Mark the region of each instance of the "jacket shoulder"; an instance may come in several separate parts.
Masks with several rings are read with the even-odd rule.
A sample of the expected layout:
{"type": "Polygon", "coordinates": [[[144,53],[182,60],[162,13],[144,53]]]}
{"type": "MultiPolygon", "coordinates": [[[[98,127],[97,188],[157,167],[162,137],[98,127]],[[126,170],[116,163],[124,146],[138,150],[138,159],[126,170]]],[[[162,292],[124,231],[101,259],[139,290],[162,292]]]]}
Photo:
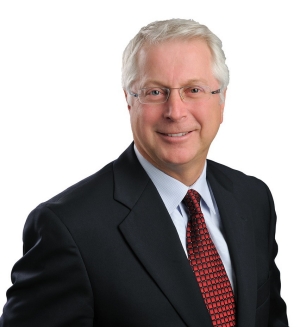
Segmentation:
{"type": "Polygon", "coordinates": [[[42,203],[38,206],[49,206],[61,204],[66,203],[70,201],[75,201],[78,199],[83,199],[85,195],[93,193],[97,189],[105,189],[109,188],[109,185],[112,185],[113,176],[113,161],[105,166],[95,173],[87,177],[64,190],[48,200],[42,203]]]}
{"type": "Polygon", "coordinates": [[[261,180],[253,176],[245,174],[245,173],[235,169],[219,163],[211,160],[207,160],[207,165],[209,170],[214,173],[218,174],[219,173],[226,175],[229,178],[235,180],[240,180],[245,181],[243,180],[251,181],[255,183],[261,183],[265,185],[265,183],[261,180]]]}
{"type": "Polygon", "coordinates": [[[243,193],[245,192],[249,194],[252,192],[257,194],[263,196],[270,193],[268,186],[261,180],[253,176],[248,175],[238,170],[229,167],[211,160],[207,160],[207,164],[208,176],[212,176],[216,179],[222,184],[228,186],[226,187],[231,187],[243,193]]]}

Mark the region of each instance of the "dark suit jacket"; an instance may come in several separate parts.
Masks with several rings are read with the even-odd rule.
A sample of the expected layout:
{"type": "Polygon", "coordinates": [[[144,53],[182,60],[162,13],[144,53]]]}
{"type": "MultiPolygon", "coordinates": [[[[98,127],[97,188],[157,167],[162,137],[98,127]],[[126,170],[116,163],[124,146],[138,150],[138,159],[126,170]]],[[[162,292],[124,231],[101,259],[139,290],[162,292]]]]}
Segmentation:
{"type": "MultiPolygon", "coordinates": [[[[37,207],[29,216],[24,229],[24,256],[15,264],[12,274],[13,285],[7,292],[8,299],[0,323],[0,327],[84,327],[101,326],[156,327],[213,327],[191,268],[184,252],[174,225],[154,185],[139,163],[131,145],[119,158],[98,172],[37,207]]],[[[208,160],[207,177],[217,202],[236,277],[237,327],[282,327],[287,325],[285,304],[280,296],[280,283],[279,272],[274,262],[277,246],[274,239],[276,218],[272,198],[268,189],[261,181],[208,160]]]]}

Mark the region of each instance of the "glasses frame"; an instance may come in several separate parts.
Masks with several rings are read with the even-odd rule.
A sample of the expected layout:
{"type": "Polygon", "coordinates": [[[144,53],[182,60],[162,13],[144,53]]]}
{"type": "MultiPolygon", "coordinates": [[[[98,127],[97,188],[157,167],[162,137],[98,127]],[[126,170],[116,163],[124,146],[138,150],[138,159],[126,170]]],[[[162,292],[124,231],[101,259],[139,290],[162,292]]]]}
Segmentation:
{"type": "MultiPolygon", "coordinates": [[[[142,88],[138,90],[138,93],[128,90],[130,91],[128,91],[130,95],[138,99],[141,104],[154,104],[152,105],[158,104],[162,104],[167,102],[170,96],[171,92],[171,90],[179,90],[179,94],[182,101],[184,101],[184,97],[182,95],[182,90],[193,86],[198,86],[196,85],[192,85],[190,86],[186,86],[178,88],[156,87],[167,91],[168,93],[166,100],[165,100],[161,102],[142,102],[139,95],[140,95],[141,91],[147,89],[151,89],[152,87],[142,88]]],[[[212,91],[211,90],[210,87],[206,86],[207,85],[203,85],[201,86],[208,88],[210,91],[207,93],[212,94],[219,94],[221,93],[221,89],[220,88],[216,90],[212,91]]],[[[155,87],[155,86],[153,87],[154,89],[155,87]]]]}

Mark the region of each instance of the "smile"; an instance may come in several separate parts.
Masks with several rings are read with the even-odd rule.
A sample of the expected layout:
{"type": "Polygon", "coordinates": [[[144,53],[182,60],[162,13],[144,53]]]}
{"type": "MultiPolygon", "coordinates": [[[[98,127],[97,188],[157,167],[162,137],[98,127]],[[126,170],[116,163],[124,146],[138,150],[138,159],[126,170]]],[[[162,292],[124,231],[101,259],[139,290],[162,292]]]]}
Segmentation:
{"type": "Polygon", "coordinates": [[[166,135],[172,137],[179,137],[187,135],[187,134],[191,132],[183,132],[181,133],[172,134],[170,133],[162,133],[160,134],[166,135]]]}

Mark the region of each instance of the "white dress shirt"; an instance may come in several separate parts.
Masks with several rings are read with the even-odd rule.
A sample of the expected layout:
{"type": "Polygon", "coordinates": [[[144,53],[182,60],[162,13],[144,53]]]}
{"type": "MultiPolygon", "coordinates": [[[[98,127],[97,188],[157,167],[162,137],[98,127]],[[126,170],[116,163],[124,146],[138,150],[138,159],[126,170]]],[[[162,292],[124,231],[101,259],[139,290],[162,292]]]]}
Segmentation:
{"type": "Polygon", "coordinates": [[[211,189],[208,184],[206,178],[206,161],[202,174],[194,184],[189,187],[158,169],[145,159],[134,146],[135,152],[140,163],[147,173],[157,189],[175,226],[184,250],[187,256],[186,241],[186,229],[188,220],[187,207],[181,202],[189,189],[194,189],[200,194],[201,198],[200,203],[207,227],[211,237],[221,258],[234,291],[235,278],[227,244],[224,238],[221,220],[216,202],[211,189]]]}

